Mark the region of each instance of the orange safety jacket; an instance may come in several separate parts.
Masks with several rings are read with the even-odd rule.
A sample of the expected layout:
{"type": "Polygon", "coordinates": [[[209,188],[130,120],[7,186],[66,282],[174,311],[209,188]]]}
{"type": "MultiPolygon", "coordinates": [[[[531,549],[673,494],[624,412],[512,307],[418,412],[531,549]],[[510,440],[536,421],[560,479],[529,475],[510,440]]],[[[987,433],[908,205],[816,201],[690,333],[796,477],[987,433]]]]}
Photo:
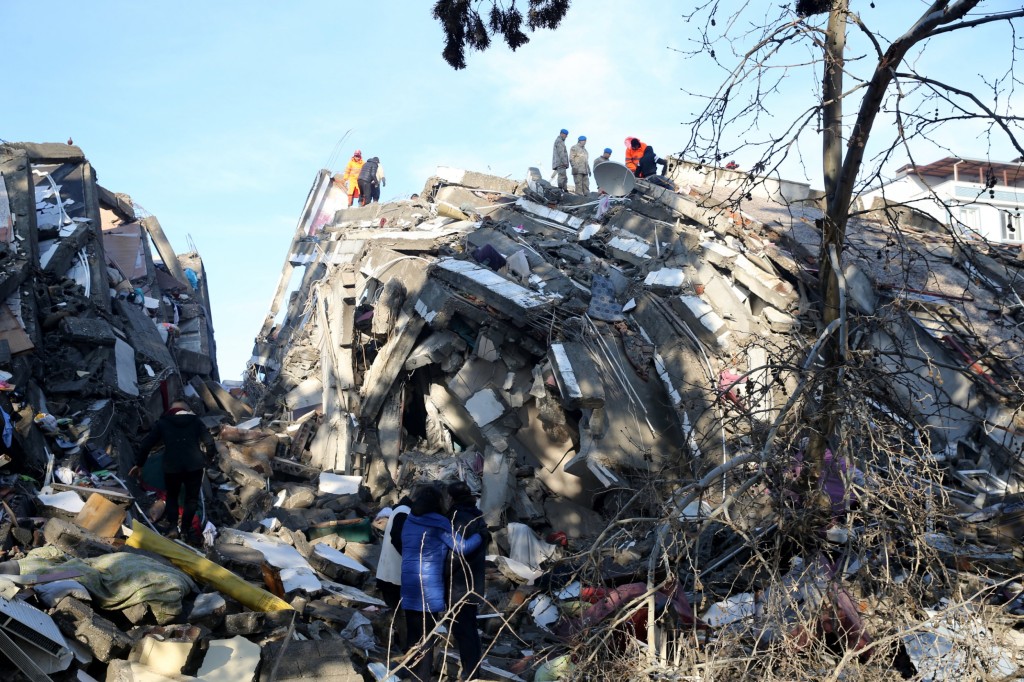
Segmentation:
{"type": "Polygon", "coordinates": [[[342,183],[345,188],[347,194],[352,195],[358,193],[358,176],[364,164],[363,159],[354,157],[348,163],[342,177],[342,183]]]}
{"type": "Polygon", "coordinates": [[[627,145],[625,153],[625,164],[629,170],[635,174],[637,171],[638,165],[641,158],[648,145],[641,142],[639,149],[634,149],[627,145]]]}

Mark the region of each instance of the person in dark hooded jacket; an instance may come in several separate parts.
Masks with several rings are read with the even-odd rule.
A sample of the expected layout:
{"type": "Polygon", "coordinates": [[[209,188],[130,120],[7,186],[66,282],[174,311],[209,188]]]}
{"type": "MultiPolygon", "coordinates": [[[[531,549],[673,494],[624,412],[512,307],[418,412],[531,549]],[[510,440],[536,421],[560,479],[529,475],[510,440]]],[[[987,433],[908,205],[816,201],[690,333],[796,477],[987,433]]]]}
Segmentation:
{"type": "Polygon", "coordinates": [[[452,633],[458,645],[462,670],[461,680],[474,679],[482,656],[482,648],[477,623],[478,606],[482,603],[485,590],[485,558],[490,535],[482,514],[468,485],[462,481],[456,481],[448,485],[447,492],[450,502],[448,515],[457,534],[465,536],[479,534],[483,541],[478,549],[461,555],[453,552],[449,558],[449,606],[454,609],[452,633]]]}
{"type": "Polygon", "coordinates": [[[164,446],[163,467],[167,496],[165,509],[156,526],[165,534],[177,527],[179,514],[179,497],[183,488],[185,495],[184,503],[181,513],[181,533],[194,542],[195,537],[189,537],[198,505],[204,467],[209,455],[216,452],[216,445],[207,428],[184,401],[175,401],[166,413],[160,417],[140,444],[135,460],[135,465],[128,475],[139,477],[152,448],[161,442],[164,446]],[[200,448],[205,444],[206,454],[200,448]]]}
{"type": "Polygon", "coordinates": [[[411,665],[412,678],[426,682],[433,679],[432,672],[434,636],[424,637],[433,630],[440,615],[447,607],[444,581],[446,560],[449,550],[460,554],[471,553],[481,546],[482,538],[477,533],[467,538],[453,529],[452,522],[443,515],[442,495],[435,486],[425,486],[414,495],[410,513],[402,529],[402,556],[401,597],[407,624],[407,640],[410,646],[419,641],[418,660],[411,665]]]}
{"type": "Polygon", "coordinates": [[[383,168],[381,165],[378,157],[372,157],[365,162],[360,171],[357,179],[360,195],[360,206],[365,206],[373,202],[378,202],[380,197],[380,189],[382,185],[386,184],[383,168]]]}
{"type": "Polygon", "coordinates": [[[664,164],[664,161],[656,156],[653,146],[647,145],[637,165],[636,176],[640,178],[648,178],[658,174],[657,164],[664,164]]]}

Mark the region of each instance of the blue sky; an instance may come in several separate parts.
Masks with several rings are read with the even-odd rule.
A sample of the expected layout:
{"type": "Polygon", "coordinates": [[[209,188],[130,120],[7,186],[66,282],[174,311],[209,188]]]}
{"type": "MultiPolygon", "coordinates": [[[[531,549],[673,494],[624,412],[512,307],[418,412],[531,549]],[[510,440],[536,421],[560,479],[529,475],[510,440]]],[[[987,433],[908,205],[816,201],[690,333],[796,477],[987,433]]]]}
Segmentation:
{"type": "MultiPolygon", "coordinates": [[[[4,0],[0,7],[6,58],[0,138],[11,141],[63,141],[71,136],[91,160],[104,187],[127,194],[159,219],[176,249],[185,251],[190,236],[203,256],[210,281],[222,378],[240,376],[269,304],[300,211],[317,170],[327,165],[339,141],[348,134],[331,168],[340,170],[355,148],[380,159],[389,177],[383,200],[417,193],[438,164],[521,178],[529,165],[549,169],[551,142],[561,127],[587,136],[592,156],[608,145],[621,160],[624,137],[638,135],[664,154],[681,148],[687,137],[682,125],[700,105],[681,89],[711,92],[722,76],[706,63],[686,60],[671,48],[686,48],[692,33],[675,1],[576,0],[560,30],[537,34],[514,54],[499,43],[486,53],[469,53],[467,70],[454,72],[441,60],[442,34],[427,1],[361,3],[348,0],[169,2],[4,0]]],[[[927,56],[941,72],[972,76],[963,54],[984,65],[988,50],[1001,50],[980,32],[957,39],[962,49],[927,56]]],[[[865,17],[902,30],[922,5],[918,0],[901,0],[899,9],[874,10],[865,17]]],[[[794,80],[792,100],[805,109],[817,74],[794,80]]],[[[985,145],[963,134],[957,139],[961,156],[986,156],[985,145]]],[[[754,16],[778,2],[736,0],[735,6],[749,5],[754,16]]]]}

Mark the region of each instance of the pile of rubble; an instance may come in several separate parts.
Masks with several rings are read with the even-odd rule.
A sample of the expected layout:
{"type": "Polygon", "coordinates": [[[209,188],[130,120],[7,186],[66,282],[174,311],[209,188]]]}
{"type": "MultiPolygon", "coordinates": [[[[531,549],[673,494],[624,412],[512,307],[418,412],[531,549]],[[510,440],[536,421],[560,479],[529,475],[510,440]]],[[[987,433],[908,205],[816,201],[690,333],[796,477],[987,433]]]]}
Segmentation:
{"type": "MultiPolygon", "coordinates": [[[[750,469],[774,446],[799,468],[801,430],[791,427],[792,446],[777,447],[776,438],[816,364],[823,332],[816,293],[821,198],[807,187],[674,160],[668,169],[678,191],[640,181],[628,197],[564,194],[533,174],[524,183],[444,167],[410,200],[338,211],[344,198],[321,171],[308,197],[273,304],[257,340],[248,391],[271,420],[294,431],[291,453],[317,470],[360,476],[380,507],[423,482],[461,478],[481,493],[481,507],[497,539],[491,549],[498,579],[488,595],[504,626],[492,641],[492,653],[527,647],[551,657],[612,609],[638,608],[655,591],[689,627],[720,627],[753,615],[755,586],[731,583],[757,544],[779,529],[769,484],[750,469]],[[677,589],[651,590],[665,525],[634,523],[625,517],[665,518],[666,511],[687,525],[668,534],[695,553],[693,538],[707,536],[702,554],[682,561],[677,589]],[[509,587],[522,583],[547,589],[531,601],[509,587]],[[732,509],[733,538],[723,541],[720,519],[732,509]],[[281,311],[296,265],[305,269],[281,311]],[[529,627],[511,614],[532,610],[529,627]],[[594,605],[577,621],[581,598],[594,605]],[[696,620],[691,603],[712,614],[696,620]],[[697,575],[715,587],[697,590],[697,575]]],[[[863,424],[886,424],[898,456],[925,458],[925,468],[938,467],[936,497],[962,513],[925,542],[953,565],[967,554],[1005,560],[1008,537],[981,532],[997,549],[963,548],[970,518],[998,527],[1014,524],[1021,436],[1022,281],[1018,252],[952,238],[908,208],[877,207],[851,226],[843,283],[844,304],[867,320],[847,335],[861,370],[873,372],[862,390],[863,424]]],[[[857,523],[846,511],[857,505],[850,476],[877,492],[894,484],[884,465],[854,451],[831,487],[830,542],[844,544],[857,523]]],[[[844,587],[831,598],[852,651],[870,650],[871,635],[844,587]]],[[[791,551],[794,568],[780,579],[798,590],[838,576],[822,557],[791,551]]],[[[815,617],[820,599],[783,618],[815,617]]],[[[1007,579],[1021,569],[1013,560],[999,569],[1007,579]]]]}
{"type": "MultiPolygon", "coordinates": [[[[460,479],[476,491],[492,536],[482,615],[487,679],[560,679],[595,671],[644,680],[697,664],[712,676],[850,674],[855,665],[949,680],[978,668],[1004,677],[1021,671],[1024,640],[1013,626],[1024,605],[1018,538],[1022,345],[1021,261],[1014,251],[951,239],[906,208],[879,206],[855,221],[844,258],[844,435],[820,465],[821,494],[793,484],[806,480],[804,408],[814,401],[822,341],[840,328],[822,326],[816,292],[819,198],[806,187],[673,160],[668,171],[678,191],[640,181],[628,196],[565,194],[531,173],[524,182],[443,167],[412,199],[351,209],[326,170],[316,175],[241,391],[228,391],[217,380],[205,279],[198,255],[173,256],[152,217],[98,187],[81,153],[70,147],[0,147],[0,163],[14,227],[4,259],[12,324],[37,349],[10,346],[8,384],[0,405],[16,422],[5,483],[0,572],[0,667],[5,679],[386,679],[406,656],[373,582],[388,507],[421,484],[460,479]],[[147,530],[161,509],[159,455],[150,458],[141,485],[125,480],[136,435],[181,393],[217,435],[217,454],[204,485],[200,551],[147,530]],[[166,265],[154,267],[150,241],[166,265]]],[[[440,678],[458,676],[456,648],[445,646],[440,678]]]]}

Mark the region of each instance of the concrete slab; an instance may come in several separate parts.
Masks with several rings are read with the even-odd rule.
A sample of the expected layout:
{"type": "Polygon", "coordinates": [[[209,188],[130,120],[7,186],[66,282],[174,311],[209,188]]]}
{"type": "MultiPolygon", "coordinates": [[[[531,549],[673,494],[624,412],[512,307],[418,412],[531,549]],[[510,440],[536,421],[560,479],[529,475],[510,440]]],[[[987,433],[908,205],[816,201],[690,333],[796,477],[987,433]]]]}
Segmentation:
{"type": "Polygon", "coordinates": [[[116,338],[114,349],[116,366],[117,386],[120,391],[130,396],[139,396],[139,391],[134,349],[128,343],[116,338]]]}
{"type": "Polygon", "coordinates": [[[539,313],[551,304],[548,298],[523,287],[472,261],[446,258],[436,262],[431,271],[433,275],[483,299],[488,305],[513,318],[523,322],[530,313],[539,313]]]}
{"type": "Polygon", "coordinates": [[[567,409],[574,410],[584,408],[597,408],[605,405],[605,389],[597,366],[584,345],[576,342],[552,344],[548,354],[563,403],[567,409]]]}
{"type": "Polygon", "coordinates": [[[501,398],[498,392],[492,388],[486,388],[474,394],[465,401],[465,406],[471,417],[478,426],[483,427],[496,421],[508,412],[508,407],[501,398]]]}
{"type": "Polygon", "coordinates": [[[114,304],[114,309],[126,322],[126,330],[129,342],[139,355],[147,361],[154,363],[162,368],[175,366],[174,360],[166,344],[161,338],[154,321],[145,311],[142,307],[123,300],[117,300],[114,304]]]}
{"type": "Polygon", "coordinates": [[[712,307],[698,296],[687,295],[670,298],[671,307],[697,336],[707,343],[716,346],[724,344],[729,334],[729,329],[725,322],[715,311],[712,307]]]}
{"type": "Polygon", "coordinates": [[[261,648],[240,635],[229,639],[211,640],[202,664],[198,672],[198,678],[206,682],[251,682],[255,677],[256,670],[260,662],[261,648]]]}

